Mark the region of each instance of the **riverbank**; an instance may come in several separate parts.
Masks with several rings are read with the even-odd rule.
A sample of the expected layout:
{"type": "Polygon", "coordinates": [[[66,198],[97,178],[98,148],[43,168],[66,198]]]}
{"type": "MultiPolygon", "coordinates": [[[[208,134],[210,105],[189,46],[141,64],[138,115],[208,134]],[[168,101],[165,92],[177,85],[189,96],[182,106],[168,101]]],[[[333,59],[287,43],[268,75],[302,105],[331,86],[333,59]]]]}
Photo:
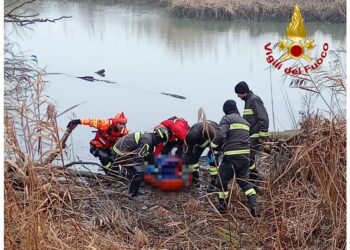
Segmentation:
{"type": "MultiPolygon", "coordinates": [[[[171,15],[181,18],[219,20],[244,21],[274,21],[289,22],[295,5],[298,4],[301,10],[304,21],[309,22],[319,22],[342,23],[346,22],[346,0],[327,1],[323,0],[313,0],[300,2],[287,0],[272,1],[270,0],[248,0],[244,1],[230,0],[113,0],[117,4],[123,4],[143,6],[154,7],[162,9],[167,8],[171,15]]],[[[79,2],[82,0],[73,0],[79,2]]]]}
{"type": "MultiPolygon", "coordinates": [[[[133,199],[127,196],[128,180],[123,178],[113,178],[88,172],[69,170],[63,167],[67,160],[64,148],[70,133],[66,132],[60,140],[58,135],[62,132],[57,125],[57,112],[42,92],[45,83],[41,77],[42,73],[32,73],[37,76],[35,83],[35,94],[26,99],[15,99],[22,91],[15,83],[18,78],[6,78],[6,90],[12,86],[17,87],[14,91],[7,92],[5,109],[4,196],[4,240],[6,249],[41,249],[45,248],[66,249],[240,249],[274,248],[283,249],[344,249],[346,245],[346,123],[345,117],[338,117],[331,120],[321,116],[308,115],[303,118],[297,131],[288,131],[277,140],[270,143],[269,153],[260,154],[257,166],[262,176],[259,192],[259,201],[261,208],[261,218],[250,217],[245,196],[234,183],[230,188],[231,191],[228,214],[221,216],[215,208],[217,197],[216,193],[209,194],[205,192],[210,176],[205,162],[201,161],[200,186],[177,192],[165,192],[155,189],[144,183],[141,189],[141,195],[133,199]],[[57,145],[46,151],[47,145],[57,145]],[[53,155],[62,158],[55,162],[53,155]],[[46,107],[47,113],[40,112],[46,107]]],[[[23,89],[30,89],[33,85],[23,86],[26,82],[21,81],[23,89]]]]}
{"type": "MultiPolygon", "coordinates": [[[[169,0],[169,7],[172,14],[178,17],[201,19],[221,20],[260,21],[278,21],[289,22],[292,14],[294,6],[297,2],[284,0],[277,1],[265,0],[247,0],[243,1],[225,0],[203,0],[199,1],[191,0],[169,0]]],[[[335,1],[311,0],[298,3],[300,7],[304,21],[309,22],[330,22],[339,23],[346,22],[346,0],[335,1]]]]}
{"type": "MultiPolygon", "coordinates": [[[[72,171],[50,164],[36,166],[31,158],[28,163],[19,159],[15,160],[5,159],[5,201],[4,205],[5,219],[5,247],[11,249],[26,249],[34,246],[39,249],[45,241],[45,248],[72,249],[83,249],[87,248],[106,249],[239,249],[275,248],[282,249],[344,249],[346,242],[346,121],[342,118],[330,121],[321,117],[310,116],[304,119],[300,128],[302,132],[289,140],[276,143],[270,153],[261,156],[258,163],[263,178],[259,194],[259,200],[262,210],[261,218],[251,217],[246,206],[246,200],[236,185],[231,186],[231,195],[228,215],[221,215],[215,210],[216,194],[208,194],[204,191],[209,179],[206,163],[201,160],[201,186],[178,192],[162,192],[144,184],[141,189],[143,194],[131,200],[127,195],[128,181],[123,179],[111,179],[102,175],[72,171]]],[[[6,141],[11,141],[7,134],[6,141]]]]}

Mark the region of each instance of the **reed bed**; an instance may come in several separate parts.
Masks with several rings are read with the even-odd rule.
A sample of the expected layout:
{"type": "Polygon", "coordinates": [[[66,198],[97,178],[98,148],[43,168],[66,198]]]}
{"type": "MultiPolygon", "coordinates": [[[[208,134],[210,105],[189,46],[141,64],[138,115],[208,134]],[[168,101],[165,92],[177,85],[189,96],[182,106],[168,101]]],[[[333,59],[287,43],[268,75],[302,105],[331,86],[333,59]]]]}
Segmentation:
{"type": "MultiPolygon", "coordinates": [[[[58,113],[43,93],[45,86],[41,70],[26,68],[15,78],[7,78],[6,87],[11,90],[5,96],[5,138],[4,201],[5,235],[4,240],[6,249],[84,249],[88,248],[105,249],[231,249],[243,248],[252,249],[258,248],[271,249],[345,249],[346,243],[346,120],[341,116],[328,119],[318,115],[309,114],[304,116],[297,131],[291,137],[273,142],[269,146],[269,153],[260,157],[260,168],[264,170],[262,186],[259,193],[262,215],[258,218],[251,217],[244,196],[232,182],[230,208],[228,215],[220,215],[215,208],[216,202],[216,194],[208,194],[200,188],[193,188],[179,192],[165,193],[145,185],[141,190],[145,193],[133,201],[126,196],[128,181],[121,179],[108,179],[103,175],[87,174],[63,168],[65,156],[61,138],[63,131],[56,124],[58,113]],[[52,154],[62,160],[54,163],[52,154]],[[26,77],[27,71],[31,78],[26,77]]],[[[202,180],[208,180],[208,173],[203,171],[202,180]]]]}
{"type": "Polygon", "coordinates": [[[45,249],[49,248],[72,249],[94,248],[103,249],[145,249],[149,248],[168,249],[211,249],[248,248],[307,249],[345,249],[346,241],[346,195],[345,190],[346,152],[346,122],[342,119],[331,121],[317,116],[304,118],[300,132],[286,143],[275,144],[270,155],[266,155],[260,158],[261,164],[269,165],[265,169],[263,182],[259,197],[262,208],[261,218],[250,217],[242,194],[233,184],[229,215],[220,216],[214,208],[215,197],[197,189],[176,193],[166,193],[144,186],[145,193],[136,200],[130,200],[125,194],[128,184],[122,181],[97,178],[80,178],[66,170],[50,164],[45,166],[38,165],[29,158],[21,164],[5,159],[5,247],[11,249],[45,249]]]}
{"type": "Polygon", "coordinates": [[[304,21],[313,22],[346,22],[346,1],[342,0],[331,1],[331,2],[322,0],[302,1],[303,2],[282,0],[277,1],[265,0],[250,0],[246,1],[226,0],[169,0],[169,6],[171,11],[175,16],[180,17],[199,19],[228,20],[266,21],[280,21],[289,22],[295,4],[299,4],[303,15],[304,21]]]}
{"type": "MultiPolygon", "coordinates": [[[[228,215],[220,215],[215,208],[217,194],[207,194],[202,188],[193,188],[179,192],[164,192],[153,189],[145,184],[142,188],[144,194],[135,199],[130,199],[126,194],[128,181],[120,178],[109,179],[103,175],[84,173],[64,168],[66,157],[62,140],[68,136],[57,124],[57,117],[71,109],[59,113],[44,94],[45,86],[44,73],[33,60],[15,55],[10,46],[5,45],[5,67],[4,180],[4,241],[6,249],[188,249],[326,249],[345,249],[346,243],[346,121],[339,111],[328,120],[324,116],[309,114],[304,116],[296,133],[289,138],[272,142],[267,154],[262,155],[259,163],[264,175],[259,194],[262,213],[258,219],[250,216],[244,196],[232,181],[229,211],[228,215]],[[53,161],[54,155],[60,161],[53,161]]],[[[345,95],[345,77],[341,83],[336,77],[326,78],[342,89],[334,93],[345,95]]],[[[208,179],[208,172],[202,171],[203,182],[208,179]]]]}
{"type": "MultiPolygon", "coordinates": [[[[45,84],[40,71],[30,71],[33,81],[20,82],[27,77],[10,78],[8,87],[19,85],[6,94],[5,119],[5,191],[4,195],[5,239],[5,247],[9,249],[45,249],[49,248],[70,249],[84,249],[88,248],[107,249],[233,249],[237,248],[318,249],[346,249],[346,119],[337,116],[330,120],[318,115],[305,115],[301,121],[299,129],[289,138],[270,143],[269,153],[260,157],[260,167],[263,171],[264,180],[259,194],[262,211],[261,217],[255,218],[251,217],[243,194],[232,184],[230,211],[227,215],[222,216],[215,210],[216,194],[207,194],[202,189],[192,188],[181,192],[165,193],[145,185],[142,189],[145,193],[136,199],[130,200],[126,195],[127,181],[119,179],[108,179],[103,175],[84,174],[64,168],[64,151],[61,147],[60,135],[64,132],[57,126],[57,112],[44,95],[45,84]],[[52,154],[62,159],[53,164],[52,154]],[[30,94],[22,95],[23,91],[30,94]]],[[[208,180],[208,174],[203,171],[203,180],[208,180]]]]}
{"type": "Polygon", "coordinates": [[[271,168],[266,177],[266,185],[268,196],[263,199],[268,199],[264,211],[266,219],[265,225],[269,225],[269,233],[265,235],[274,234],[276,238],[268,240],[269,246],[273,243],[282,248],[289,248],[304,249],[308,248],[325,249],[345,249],[346,243],[346,137],[346,121],[342,118],[336,118],[330,120],[314,115],[310,115],[303,118],[301,125],[301,132],[285,145],[281,145],[272,153],[271,168]]]}

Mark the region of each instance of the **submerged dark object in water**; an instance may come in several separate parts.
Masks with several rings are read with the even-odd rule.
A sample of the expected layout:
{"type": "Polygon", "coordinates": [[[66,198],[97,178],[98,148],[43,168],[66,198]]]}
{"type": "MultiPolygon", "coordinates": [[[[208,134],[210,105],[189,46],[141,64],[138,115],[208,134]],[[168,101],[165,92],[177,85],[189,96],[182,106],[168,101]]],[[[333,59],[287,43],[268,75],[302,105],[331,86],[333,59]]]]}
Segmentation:
{"type": "Polygon", "coordinates": [[[92,81],[98,80],[91,76],[84,76],[82,77],[77,77],[75,78],[83,79],[84,80],[94,82],[92,81]]]}
{"type": "Polygon", "coordinates": [[[175,98],[182,99],[186,99],[186,97],[180,95],[167,93],[161,92],[161,94],[171,96],[175,98]]]}
{"type": "Polygon", "coordinates": [[[85,76],[81,77],[75,77],[77,78],[92,82],[97,81],[109,83],[112,83],[116,84],[117,83],[112,81],[106,80],[100,80],[95,78],[91,76],[85,76]]]}
{"type": "Polygon", "coordinates": [[[102,69],[96,72],[94,72],[100,76],[105,77],[105,71],[106,70],[102,69]]]}
{"type": "MultiPolygon", "coordinates": [[[[109,83],[117,84],[117,82],[115,82],[107,80],[98,80],[99,81],[109,83]]],[[[94,79],[96,80],[98,79],[94,79]]]]}

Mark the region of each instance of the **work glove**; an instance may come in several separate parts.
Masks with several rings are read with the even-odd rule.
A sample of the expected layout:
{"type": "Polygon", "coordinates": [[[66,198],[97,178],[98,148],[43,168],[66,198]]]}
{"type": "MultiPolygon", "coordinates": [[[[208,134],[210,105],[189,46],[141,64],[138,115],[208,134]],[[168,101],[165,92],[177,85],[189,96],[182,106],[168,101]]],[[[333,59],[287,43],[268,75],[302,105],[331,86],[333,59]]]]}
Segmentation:
{"type": "Polygon", "coordinates": [[[213,164],[215,162],[215,158],[211,151],[209,151],[207,155],[207,158],[209,165],[213,164]]]}
{"type": "Polygon", "coordinates": [[[80,119],[74,119],[76,120],[72,120],[68,123],[67,128],[73,128],[79,124],[81,124],[81,123],[80,119]]]}
{"type": "Polygon", "coordinates": [[[269,137],[269,133],[267,132],[261,132],[263,131],[259,132],[259,141],[258,139],[259,144],[263,144],[267,141],[269,137]]]}
{"type": "Polygon", "coordinates": [[[267,137],[260,137],[258,141],[259,144],[265,144],[267,140],[267,137]]]}
{"type": "Polygon", "coordinates": [[[260,144],[264,144],[265,142],[266,141],[262,138],[259,138],[258,143],[260,144]]]}
{"type": "Polygon", "coordinates": [[[210,149],[207,155],[208,163],[210,166],[214,166],[218,164],[219,162],[218,163],[219,159],[219,151],[214,150],[212,153],[212,149],[211,151],[210,149]]]}

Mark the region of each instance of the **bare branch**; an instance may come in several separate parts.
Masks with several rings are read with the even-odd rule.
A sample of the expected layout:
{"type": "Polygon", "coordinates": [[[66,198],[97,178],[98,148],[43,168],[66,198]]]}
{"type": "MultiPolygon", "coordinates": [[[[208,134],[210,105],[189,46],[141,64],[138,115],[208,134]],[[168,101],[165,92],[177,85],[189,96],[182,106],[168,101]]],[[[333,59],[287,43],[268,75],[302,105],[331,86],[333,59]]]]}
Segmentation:
{"type": "Polygon", "coordinates": [[[18,3],[21,1],[17,1],[14,3],[10,4],[5,7],[5,11],[11,6],[16,5],[14,4],[19,4],[18,6],[14,7],[7,12],[4,16],[4,22],[7,23],[14,23],[20,26],[24,26],[32,24],[39,22],[55,22],[59,20],[67,18],[71,18],[73,16],[64,16],[57,18],[53,19],[43,18],[35,18],[33,17],[38,17],[40,15],[38,13],[32,14],[26,14],[27,10],[22,9],[24,5],[30,4],[36,1],[37,0],[29,0],[31,1],[26,1],[20,4],[18,3]],[[20,13],[17,12],[20,10],[20,13]]]}
{"type": "Polygon", "coordinates": [[[34,19],[20,19],[14,16],[10,16],[10,18],[5,18],[5,22],[10,23],[15,23],[21,26],[25,26],[31,24],[33,24],[39,22],[54,22],[66,18],[70,18],[73,16],[63,16],[59,18],[51,19],[44,19],[40,18],[34,19]]]}

